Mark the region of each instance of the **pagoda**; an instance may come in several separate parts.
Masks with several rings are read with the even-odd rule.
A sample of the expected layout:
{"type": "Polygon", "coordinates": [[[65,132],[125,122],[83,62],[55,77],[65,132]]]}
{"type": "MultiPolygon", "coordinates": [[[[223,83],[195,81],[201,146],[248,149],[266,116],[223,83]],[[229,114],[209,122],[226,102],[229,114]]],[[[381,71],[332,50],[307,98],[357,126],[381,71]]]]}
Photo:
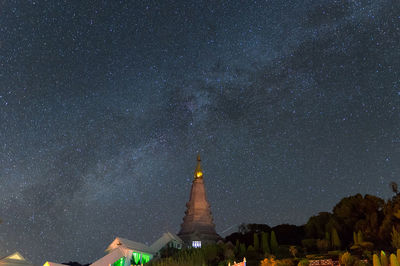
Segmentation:
{"type": "Polygon", "coordinates": [[[218,241],[221,237],[216,233],[210,208],[210,205],[207,200],[206,195],[203,178],[203,172],[201,166],[201,159],[199,154],[197,157],[197,166],[194,173],[194,178],[192,184],[189,202],[186,203],[187,211],[186,209],[185,214],[178,236],[185,242],[186,246],[195,247],[195,248],[218,241]]]}

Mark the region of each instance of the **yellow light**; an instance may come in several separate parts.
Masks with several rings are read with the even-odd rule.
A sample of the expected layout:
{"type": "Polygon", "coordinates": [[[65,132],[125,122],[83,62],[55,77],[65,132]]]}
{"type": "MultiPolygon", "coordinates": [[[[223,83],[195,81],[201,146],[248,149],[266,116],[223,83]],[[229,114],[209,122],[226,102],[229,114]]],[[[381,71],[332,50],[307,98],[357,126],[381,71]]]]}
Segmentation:
{"type": "Polygon", "coordinates": [[[15,253],[13,254],[7,258],[11,259],[20,260],[25,260],[17,253],[15,253]]]}
{"type": "Polygon", "coordinates": [[[197,178],[203,177],[201,176],[203,175],[202,172],[197,172],[196,174],[197,178]]]}
{"type": "Polygon", "coordinates": [[[47,260],[46,263],[42,266],[50,266],[49,262],[47,260]]]}

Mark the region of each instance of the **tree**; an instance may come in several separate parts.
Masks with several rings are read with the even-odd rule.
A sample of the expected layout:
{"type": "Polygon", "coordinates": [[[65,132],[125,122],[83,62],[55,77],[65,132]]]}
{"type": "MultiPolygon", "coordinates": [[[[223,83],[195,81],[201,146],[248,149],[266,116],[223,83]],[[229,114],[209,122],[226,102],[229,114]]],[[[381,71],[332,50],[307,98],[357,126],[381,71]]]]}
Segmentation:
{"type": "Polygon", "coordinates": [[[400,266],[399,263],[398,259],[397,259],[396,255],[392,254],[390,256],[390,266],[400,266]]]}
{"type": "Polygon", "coordinates": [[[354,245],[357,245],[358,243],[357,234],[354,230],[353,233],[353,239],[354,245]]]}
{"type": "Polygon", "coordinates": [[[340,264],[347,266],[350,266],[354,264],[355,259],[349,252],[345,252],[340,258],[340,264]]]}
{"type": "Polygon", "coordinates": [[[255,251],[259,251],[260,248],[258,235],[259,234],[255,233],[253,235],[253,241],[254,249],[255,251]]]}
{"type": "Polygon", "coordinates": [[[381,251],[381,265],[384,266],[389,266],[388,258],[387,257],[384,251],[381,251]]]}
{"type": "Polygon", "coordinates": [[[289,249],[289,251],[294,258],[296,258],[296,256],[298,252],[297,248],[295,247],[297,246],[290,246],[289,249]]]}
{"type": "Polygon", "coordinates": [[[357,243],[360,244],[363,242],[364,242],[363,235],[361,231],[359,230],[357,234],[357,243]]]}
{"type": "Polygon", "coordinates": [[[241,234],[245,234],[249,231],[247,225],[243,223],[239,225],[238,230],[241,234]]]}
{"type": "Polygon", "coordinates": [[[397,254],[397,258],[398,260],[400,265],[400,249],[397,249],[396,256],[397,254]]]}
{"type": "Polygon", "coordinates": [[[328,240],[324,239],[318,239],[317,242],[317,246],[318,250],[323,252],[328,250],[329,246],[329,244],[330,244],[328,240]]]}
{"type": "Polygon", "coordinates": [[[234,251],[235,247],[231,242],[227,242],[227,243],[223,245],[223,253],[225,260],[230,260],[235,258],[235,253],[234,251]]]}
{"type": "Polygon", "coordinates": [[[317,240],[315,239],[306,239],[302,240],[302,245],[306,252],[312,252],[317,250],[317,240]]]}
{"type": "Polygon", "coordinates": [[[338,234],[336,229],[334,228],[333,227],[331,236],[332,242],[332,247],[334,247],[336,249],[340,249],[341,247],[341,242],[338,234]]]}
{"type": "Polygon", "coordinates": [[[288,224],[283,224],[275,226],[274,226],[271,231],[274,231],[277,236],[279,236],[279,245],[301,245],[301,241],[306,238],[305,231],[305,226],[299,226],[288,224]]]}
{"type": "Polygon", "coordinates": [[[252,245],[250,245],[247,250],[246,257],[247,258],[251,260],[252,260],[256,259],[258,254],[252,245]]]}
{"type": "MultiPolygon", "coordinates": [[[[379,232],[379,238],[382,243],[390,243],[392,238],[393,226],[394,226],[400,222],[400,214],[399,216],[400,208],[400,195],[398,195],[387,201],[389,202],[385,204],[383,211],[384,215],[384,218],[380,225],[379,232]]],[[[385,247],[388,248],[388,246],[385,247]]]]}
{"type": "Polygon", "coordinates": [[[269,232],[271,229],[271,227],[265,224],[247,224],[246,227],[248,232],[258,233],[263,232],[269,232]]]}
{"type": "Polygon", "coordinates": [[[270,245],[272,253],[276,254],[275,253],[277,252],[278,248],[278,244],[275,233],[273,230],[271,233],[271,245],[270,245]]]}
{"type": "Polygon", "coordinates": [[[392,229],[391,238],[392,247],[396,249],[400,249],[400,232],[396,230],[396,229],[393,225],[392,229]]]}
{"type": "Polygon", "coordinates": [[[325,232],[325,239],[330,242],[331,242],[331,234],[329,232],[325,232]]]}
{"type": "Polygon", "coordinates": [[[240,246],[239,254],[239,258],[242,258],[246,256],[246,248],[245,244],[241,243],[240,246]]]}
{"type": "Polygon", "coordinates": [[[267,254],[271,253],[270,247],[269,246],[268,237],[268,233],[264,232],[262,232],[261,235],[261,247],[264,254],[266,254],[267,252],[267,254]]]}
{"type": "Polygon", "coordinates": [[[381,266],[381,263],[379,258],[377,254],[374,254],[373,257],[373,266],[381,266]]]}
{"type": "Polygon", "coordinates": [[[390,182],[390,188],[393,190],[391,191],[397,195],[399,194],[398,190],[398,186],[396,182],[390,182]]]}
{"type": "Polygon", "coordinates": [[[204,253],[205,260],[209,263],[215,262],[217,259],[219,248],[219,246],[214,244],[215,245],[207,245],[203,248],[202,249],[204,253]]]}
{"type": "Polygon", "coordinates": [[[235,253],[238,253],[239,252],[240,244],[239,240],[237,238],[235,245],[235,250],[234,248],[235,253]]]}
{"type": "Polygon", "coordinates": [[[381,223],[383,215],[383,208],[385,205],[385,201],[377,197],[369,195],[363,196],[357,193],[357,195],[344,198],[334,207],[333,212],[334,219],[338,222],[339,226],[335,226],[341,237],[342,246],[346,246],[352,243],[354,239],[352,239],[352,232],[362,231],[366,240],[374,242],[377,242],[379,238],[379,227],[381,223]]]}
{"type": "Polygon", "coordinates": [[[314,216],[310,217],[310,218],[305,226],[305,231],[307,239],[308,238],[321,239],[325,237],[325,232],[327,232],[331,231],[329,227],[327,226],[333,224],[332,218],[332,214],[327,212],[321,212],[316,216],[314,216]]]}

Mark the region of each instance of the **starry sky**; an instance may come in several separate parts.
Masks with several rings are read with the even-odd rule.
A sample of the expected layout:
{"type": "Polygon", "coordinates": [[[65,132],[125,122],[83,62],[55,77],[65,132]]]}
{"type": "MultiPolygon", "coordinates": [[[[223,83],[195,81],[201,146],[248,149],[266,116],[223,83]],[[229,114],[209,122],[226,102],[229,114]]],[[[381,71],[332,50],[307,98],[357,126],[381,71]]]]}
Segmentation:
{"type": "Polygon", "coordinates": [[[5,255],[16,250],[38,265],[47,261],[64,262],[73,260],[88,264],[103,256],[104,249],[117,236],[150,244],[167,231],[178,232],[188,198],[198,151],[202,156],[205,183],[218,233],[225,235],[233,232],[239,223],[248,222],[275,225],[283,223],[304,224],[311,215],[330,210],[341,198],[358,193],[375,195],[386,199],[391,196],[389,181],[400,181],[400,2],[393,0],[319,0],[213,1],[209,0],[161,1],[122,1],[0,0],[0,197],[0,254],[5,255]]]}

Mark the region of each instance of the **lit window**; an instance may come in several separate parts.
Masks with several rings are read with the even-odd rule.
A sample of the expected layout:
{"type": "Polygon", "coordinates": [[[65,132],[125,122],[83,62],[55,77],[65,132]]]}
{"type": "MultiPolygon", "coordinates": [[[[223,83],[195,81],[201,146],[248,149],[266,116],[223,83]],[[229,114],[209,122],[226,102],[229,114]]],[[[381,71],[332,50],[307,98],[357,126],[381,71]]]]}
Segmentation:
{"type": "Polygon", "coordinates": [[[192,241],[192,247],[195,248],[201,248],[201,241],[192,241]]]}

